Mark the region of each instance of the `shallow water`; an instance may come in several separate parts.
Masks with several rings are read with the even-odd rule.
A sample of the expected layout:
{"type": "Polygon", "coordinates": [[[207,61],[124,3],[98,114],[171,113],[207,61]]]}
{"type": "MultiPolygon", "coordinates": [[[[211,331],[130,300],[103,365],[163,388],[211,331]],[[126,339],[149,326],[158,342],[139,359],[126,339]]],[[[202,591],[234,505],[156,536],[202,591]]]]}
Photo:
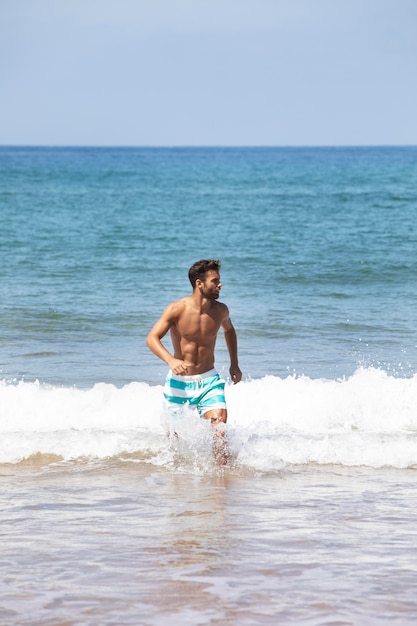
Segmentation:
{"type": "Polygon", "coordinates": [[[416,471],[379,469],[303,466],[268,474],[232,469],[212,469],[200,474],[185,467],[173,472],[143,462],[113,460],[101,465],[74,462],[34,468],[35,460],[25,466],[2,466],[1,478],[2,538],[0,620],[10,626],[114,625],[215,624],[294,624],[314,626],[336,624],[415,624],[417,618],[416,495],[416,471]]]}

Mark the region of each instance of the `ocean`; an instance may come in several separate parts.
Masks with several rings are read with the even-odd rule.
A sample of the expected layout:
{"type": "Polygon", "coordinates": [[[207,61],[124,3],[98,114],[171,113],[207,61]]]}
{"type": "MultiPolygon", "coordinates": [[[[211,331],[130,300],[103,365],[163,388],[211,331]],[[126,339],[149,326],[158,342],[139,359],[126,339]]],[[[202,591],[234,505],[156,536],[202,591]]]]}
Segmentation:
{"type": "Polygon", "coordinates": [[[0,147],[0,494],[2,546],[0,562],[0,623],[10,626],[162,626],[169,624],[251,626],[415,625],[417,619],[415,542],[417,538],[417,147],[281,148],[141,148],[9,147],[0,147]],[[167,438],[162,390],[167,368],[145,346],[145,337],[168,303],[191,293],[187,268],[201,257],[221,259],[222,296],[237,332],[242,383],[230,385],[228,355],[221,331],[216,345],[216,367],[227,381],[229,464],[217,467],[211,456],[211,428],[189,410],[174,425],[179,438],[167,438]]]}

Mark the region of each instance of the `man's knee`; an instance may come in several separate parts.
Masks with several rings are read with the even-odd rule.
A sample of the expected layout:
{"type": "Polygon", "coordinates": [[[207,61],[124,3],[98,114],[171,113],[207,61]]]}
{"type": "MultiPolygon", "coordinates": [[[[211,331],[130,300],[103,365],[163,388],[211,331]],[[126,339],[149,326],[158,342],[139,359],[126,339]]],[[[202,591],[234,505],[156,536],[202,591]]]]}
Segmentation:
{"type": "Polygon", "coordinates": [[[210,420],[212,424],[216,424],[225,423],[227,422],[227,409],[213,409],[204,413],[204,418],[210,420]]]}

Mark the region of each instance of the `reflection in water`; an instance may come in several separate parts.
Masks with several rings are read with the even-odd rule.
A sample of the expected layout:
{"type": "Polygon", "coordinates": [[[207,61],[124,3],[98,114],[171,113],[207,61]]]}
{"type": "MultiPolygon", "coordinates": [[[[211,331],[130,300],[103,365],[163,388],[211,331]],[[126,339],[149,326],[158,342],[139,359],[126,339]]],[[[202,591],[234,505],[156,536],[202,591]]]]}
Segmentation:
{"type": "Polygon", "coordinates": [[[191,471],[185,466],[171,472],[132,458],[98,463],[57,463],[45,468],[24,464],[19,468],[4,467],[0,477],[0,506],[3,513],[0,529],[3,536],[0,570],[0,622],[13,626],[40,624],[144,626],[165,626],[168,622],[186,624],[255,625],[345,623],[347,614],[351,623],[377,625],[389,619],[393,624],[401,614],[401,626],[415,624],[417,605],[415,598],[415,531],[416,486],[414,472],[360,469],[303,467],[272,474],[244,474],[236,468],[191,471]]]}
{"type": "Polygon", "coordinates": [[[230,551],[233,547],[230,537],[227,519],[227,501],[230,478],[227,474],[200,477],[183,475],[160,476],[154,477],[158,484],[159,497],[165,499],[164,505],[165,513],[161,519],[160,532],[154,544],[146,547],[146,553],[153,561],[159,576],[159,604],[167,611],[177,611],[187,606],[194,611],[211,611],[216,607],[216,614],[222,601],[216,591],[215,579],[226,574],[230,551]]]}

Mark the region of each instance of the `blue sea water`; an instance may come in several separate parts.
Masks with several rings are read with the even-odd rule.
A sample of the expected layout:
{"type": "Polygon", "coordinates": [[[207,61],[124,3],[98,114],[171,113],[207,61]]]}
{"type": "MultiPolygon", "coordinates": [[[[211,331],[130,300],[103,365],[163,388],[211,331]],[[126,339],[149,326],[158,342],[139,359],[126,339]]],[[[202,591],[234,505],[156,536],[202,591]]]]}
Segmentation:
{"type": "MultiPolygon", "coordinates": [[[[144,337],[167,303],[190,292],[186,270],[198,258],[222,259],[223,296],[239,335],[240,360],[245,376],[303,374],[313,378],[350,376],[359,366],[375,366],[395,375],[409,376],[417,371],[417,309],[415,305],[417,260],[417,148],[112,148],[5,148],[0,148],[0,261],[3,275],[0,285],[0,365],[2,378],[88,387],[99,381],[123,385],[132,381],[159,382],[165,371],[144,346],[144,337]]],[[[218,339],[217,364],[220,369],[228,365],[222,339],[218,339]]]]}
{"type": "MultiPolygon", "coordinates": [[[[0,147],[0,497],[2,548],[0,567],[0,621],[11,626],[109,626],[189,624],[322,626],[328,624],[413,626],[416,622],[417,392],[417,147],[339,148],[76,148],[0,147]],[[222,259],[222,294],[238,334],[242,383],[226,386],[230,463],[223,469],[213,464],[211,425],[186,411],[174,426],[179,439],[166,438],[162,389],[167,367],[145,348],[146,334],[168,303],[191,292],[186,273],[193,262],[206,256],[222,259]]],[[[227,379],[229,357],[220,331],[216,351],[216,366],[227,379]]]]}
{"type": "MultiPolygon", "coordinates": [[[[238,337],[243,383],[235,387],[226,385],[230,422],[244,428],[263,422],[273,434],[299,427],[307,438],[305,445],[296,439],[282,448],[275,439],[274,452],[268,453],[266,467],[274,468],[281,463],[312,460],[311,432],[331,433],[333,427],[360,431],[363,444],[374,430],[380,438],[359,456],[352,454],[347,437],[335,449],[315,450],[313,461],[381,465],[387,461],[383,432],[400,428],[404,448],[388,456],[390,465],[403,468],[417,466],[417,450],[409,451],[409,432],[417,431],[417,311],[416,302],[417,246],[417,147],[329,148],[68,148],[4,147],[0,149],[0,334],[0,409],[13,429],[26,433],[34,424],[34,431],[80,428],[80,424],[101,430],[104,453],[93,439],[75,440],[69,448],[60,446],[51,433],[48,443],[40,443],[36,437],[26,449],[21,440],[5,445],[1,459],[15,461],[39,453],[56,454],[63,459],[143,450],[143,440],[129,433],[140,425],[156,431],[163,413],[161,387],[168,369],[145,346],[146,335],[167,304],[191,292],[187,276],[189,265],[201,258],[219,258],[222,262],[222,300],[228,304],[238,337]],[[105,430],[126,420],[120,435],[125,443],[113,449],[105,430]]],[[[221,331],[216,348],[216,367],[228,379],[228,357],[221,331]]],[[[236,436],[236,454],[245,458],[239,432],[236,436]]],[[[259,450],[251,462],[256,468],[264,457],[259,450]]]]}

